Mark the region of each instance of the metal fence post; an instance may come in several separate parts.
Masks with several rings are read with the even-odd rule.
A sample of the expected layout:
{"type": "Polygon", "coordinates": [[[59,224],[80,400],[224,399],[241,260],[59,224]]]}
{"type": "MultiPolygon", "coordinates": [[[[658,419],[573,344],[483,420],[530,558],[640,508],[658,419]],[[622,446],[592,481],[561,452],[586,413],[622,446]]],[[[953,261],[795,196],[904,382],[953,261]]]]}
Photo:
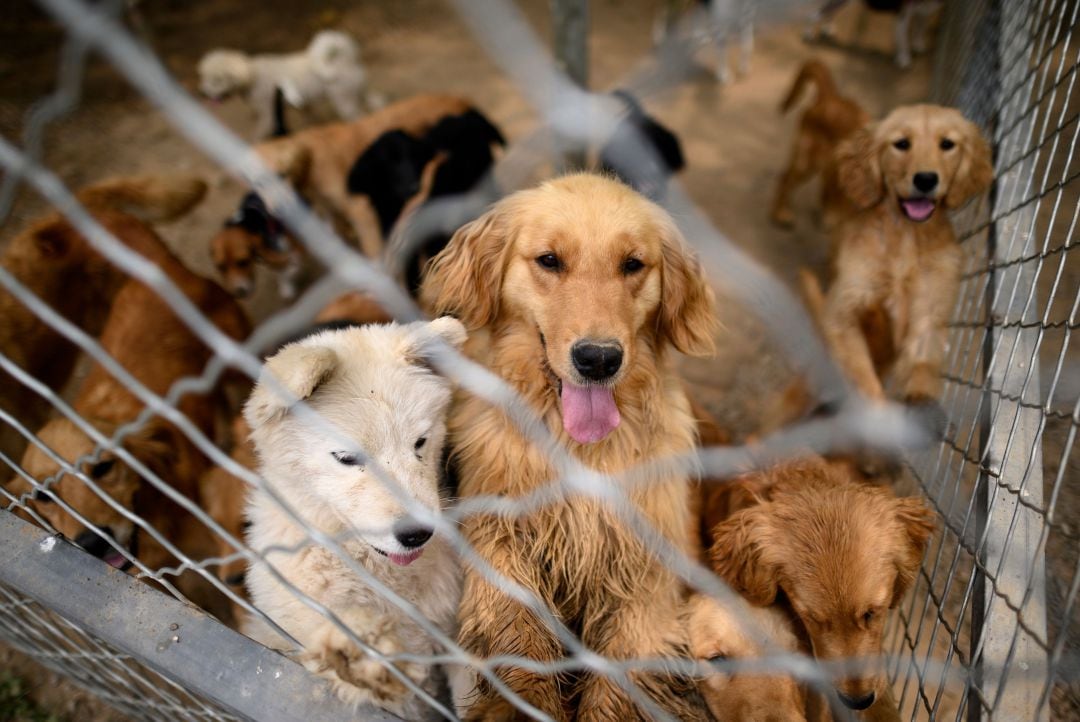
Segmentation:
{"type": "Polygon", "coordinates": [[[977,494],[979,555],[972,622],[971,650],[975,680],[969,694],[968,720],[1048,720],[1048,710],[1039,706],[1047,662],[1042,640],[1046,638],[1043,477],[1041,445],[1042,417],[1038,362],[1040,318],[1033,287],[1037,280],[1037,266],[1017,261],[1037,253],[1035,227],[1037,208],[1030,203],[1015,211],[1016,199],[1026,197],[1033,182],[1037,156],[1031,153],[1015,164],[1001,153],[1001,149],[1026,149],[1033,140],[1037,116],[1028,105],[1034,81],[1027,57],[1005,61],[1018,39],[1008,29],[1030,13],[1040,11],[1031,1],[1001,3],[1001,24],[997,47],[1000,72],[997,130],[998,166],[1008,167],[995,181],[992,208],[993,223],[988,234],[987,335],[985,340],[981,462],[977,494]]]}

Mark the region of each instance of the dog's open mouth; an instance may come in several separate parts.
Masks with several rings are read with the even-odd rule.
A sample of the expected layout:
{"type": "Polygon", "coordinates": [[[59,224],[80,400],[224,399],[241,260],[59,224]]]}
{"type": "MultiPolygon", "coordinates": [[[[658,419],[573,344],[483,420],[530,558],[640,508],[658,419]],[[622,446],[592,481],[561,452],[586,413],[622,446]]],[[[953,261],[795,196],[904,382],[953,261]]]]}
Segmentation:
{"type": "Polygon", "coordinates": [[[899,200],[902,211],[907,218],[915,222],[923,222],[929,219],[934,212],[936,207],[936,202],[930,198],[911,198],[899,200]]]}
{"type": "Polygon", "coordinates": [[[110,549],[101,559],[111,566],[122,571],[126,571],[133,566],[133,563],[116,550],[110,549]]]}
{"type": "Polygon", "coordinates": [[[613,390],[610,386],[595,384],[579,386],[560,379],[560,396],[564,428],[575,441],[582,444],[594,443],[603,440],[617,428],[621,420],[620,414],[615,402],[613,390]]]}
{"type": "Polygon", "coordinates": [[[376,552],[386,557],[393,563],[400,566],[407,566],[413,562],[421,556],[424,550],[423,548],[416,549],[412,551],[404,553],[391,553],[373,546],[376,552]]]}

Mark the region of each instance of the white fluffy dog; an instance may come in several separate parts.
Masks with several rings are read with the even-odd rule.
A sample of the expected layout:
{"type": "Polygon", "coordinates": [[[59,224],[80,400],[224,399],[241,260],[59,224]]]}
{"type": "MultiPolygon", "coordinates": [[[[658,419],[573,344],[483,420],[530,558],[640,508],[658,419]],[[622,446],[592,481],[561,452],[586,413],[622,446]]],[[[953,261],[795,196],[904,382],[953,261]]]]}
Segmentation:
{"type": "MultiPolygon", "coordinates": [[[[432,373],[425,360],[438,340],[460,348],[466,331],[459,321],[446,316],[428,323],[356,327],[318,333],[284,347],[269,360],[244,410],[265,482],[309,524],[336,540],[354,562],[414,606],[424,616],[454,639],[461,581],[458,562],[447,541],[426,523],[409,515],[402,495],[432,512],[440,511],[439,468],[446,431],[445,416],[452,392],[447,381],[432,373]],[[396,490],[375,475],[376,465],[396,481],[396,490]],[[294,406],[296,399],[306,402],[306,414],[294,406]]],[[[266,492],[254,490],[249,499],[247,540],[288,582],[333,612],[357,637],[383,654],[433,655],[444,650],[402,610],[379,594],[332,551],[313,543],[304,526],[296,524],[266,492]]],[[[260,564],[250,566],[246,579],[253,603],[304,646],[296,657],[308,668],[331,679],[343,700],[356,704],[371,702],[408,720],[423,719],[428,706],[387,669],[350,640],[332,621],[310,608],[260,564]]],[[[397,662],[396,667],[431,694],[439,688],[439,678],[430,664],[397,662]]],[[[291,645],[260,620],[249,618],[243,631],[271,648],[286,649],[291,645]]]]}
{"type": "MultiPolygon", "coordinates": [[[[221,100],[234,94],[244,94],[256,114],[256,138],[266,138],[274,128],[273,111],[275,89],[280,88],[286,102],[300,110],[322,100],[328,100],[342,120],[352,119],[360,113],[361,98],[365,91],[366,75],[360,60],[360,51],[357,42],[347,34],[337,31],[325,30],[316,34],[304,51],[283,55],[267,54],[251,56],[237,50],[219,49],[207,53],[198,64],[200,92],[208,98],[221,100]]],[[[369,105],[376,101],[368,98],[369,105]]]]}

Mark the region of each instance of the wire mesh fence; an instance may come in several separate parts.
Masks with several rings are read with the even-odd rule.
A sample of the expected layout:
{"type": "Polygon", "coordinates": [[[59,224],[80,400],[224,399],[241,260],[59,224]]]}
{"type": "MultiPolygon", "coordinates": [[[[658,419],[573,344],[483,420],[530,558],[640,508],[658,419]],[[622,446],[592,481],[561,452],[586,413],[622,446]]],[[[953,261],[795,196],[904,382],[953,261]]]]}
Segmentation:
{"type": "MultiPolygon", "coordinates": [[[[419,700],[404,715],[455,718],[446,683],[429,684],[404,671],[416,664],[440,665],[450,677],[464,669],[529,718],[550,719],[506,670],[605,680],[646,718],[669,719],[643,673],[702,674],[701,662],[620,655],[597,644],[528,586],[478,552],[461,525],[477,514],[522,519],[567,502],[595,504],[667,567],[670,581],[735,604],[731,589],[652,524],[626,490],[671,473],[722,479],[808,448],[824,453],[858,447],[905,448],[916,435],[900,408],[863,405],[852,398],[801,304],[778,279],[714,229],[673,178],[658,195],[704,263],[712,281],[763,321],[779,350],[839,412],[791,425],[753,445],[690,450],[614,472],[592,469],[564,447],[514,385],[444,345],[425,350],[434,366],[466,393],[505,410],[510,426],[550,461],[550,479],[521,497],[468,496],[436,515],[412,498],[392,466],[372,461],[370,471],[414,518],[429,524],[473,575],[534,615],[558,645],[555,659],[495,651],[488,658],[427,617],[413,595],[383,583],[355,558],[356,528],[336,537],[254,471],[242,425],[233,424],[231,454],[219,442],[228,436],[184,406],[193,395],[228,394],[237,377],[259,380],[265,351],[307,329],[319,310],[345,290],[361,289],[399,320],[420,318],[415,301],[395,282],[396,258],[375,264],[340,239],[268,164],[206,113],[125,26],[118,7],[67,0],[39,0],[66,33],[56,92],[28,113],[22,147],[0,138],[0,163],[6,171],[0,202],[8,212],[16,186],[26,184],[58,210],[94,254],[151,289],[167,314],[207,352],[194,373],[153,389],[67,308],[53,309],[17,266],[0,268],[0,284],[29,317],[34,332],[53,335],[66,355],[82,351],[131,393],[130,412],[106,423],[87,415],[47,374],[4,352],[0,367],[25,400],[0,412],[9,443],[0,456],[16,480],[3,488],[0,638],[89,689],[126,714],[139,719],[334,719],[354,716],[320,678],[216,621],[256,619],[285,639],[293,659],[306,660],[293,631],[246,597],[241,571],[256,567],[385,670],[386,683],[419,700]],[[327,274],[250,334],[226,331],[216,310],[193,300],[189,279],[150,243],[133,244],[115,219],[94,210],[43,164],[43,129],[77,104],[87,51],[99,54],[193,143],[227,171],[247,181],[327,274]],[[388,648],[281,571],[281,556],[324,552],[385,599],[396,623],[423,630],[430,653],[419,654],[388,648]],[[245,542],[242,517],[209,508],[204,497],[177,488],[180,453],[164,467],[148,463],[138,444],[160,442],[203,459],[217,489],[259,490],[302,536],[256,549],[245,542]],[[48,417],[62,418],[89,442],[72,454],[40,429],[48,417]],[[119,466],[131,469],[144,486],[125,503],[106,479],[119,466]],[[94,505],[108,507],[112,527],[91,520],[94,505]],[[52,535],[61,531],[98,559],[52,535]],[[50,470],[37,474],[28,459],[50,470]]],[[[1080,295],[1071,247],[1078,210],[1073,153],[1080,126],[1074,97],[1076,3],[1065,0],[945,4],[934,66],[935,101],[957,106],[984,128],[994,147],[995,181],[989,203],[971,204],[953,219],[967,259],[950,331],[943,400],[950,424],[943,444],[910,455],[910,472],[938,516],[938,529],[913,589],[890,622],[886,664],[902,717],[913,719],[1070,719],[1080,711],[1076,648],[1080,556],[1070,508],[1076,504],[1074,442],[1080,394],[1070,342],[1080,295]]],[[[463,23],[532,105],[544,130],[511,142],[494,172],[504,193],[529,184],[555,152],[575,154],[604,144],[627,112],[621,100],[583,92],[563,76],[515,5],[489,0],[452,3],[463,23]]],[[[492,183],[476,192],[448,195],[422,207],[387,244],[399,252],[435,231],[449,235],[493,200],[492,183]]],[[[621,85],[644,94],[684,78],[696,47],[675,33],[621,85]]],[[[771,648],[757,667],[735,659],[720,663],[794,676],[826,694],[839,669],[771,648]]],[[[733,36],[747,37],[749,7],[759,28],[796,16],[794,3],[733,4],[733,36]]],[[[656,167],[655,148],[632,131],[622,152],[630,175],[656,167]]],[[[292,409],[328,438],[348,436],[300,400],[292,409]]],[[[739,622],[749,634],[767,637],[748,612],[739,622]]],[[[364,718],[389,718],[385,712],[365,707],[364,718]]]]}

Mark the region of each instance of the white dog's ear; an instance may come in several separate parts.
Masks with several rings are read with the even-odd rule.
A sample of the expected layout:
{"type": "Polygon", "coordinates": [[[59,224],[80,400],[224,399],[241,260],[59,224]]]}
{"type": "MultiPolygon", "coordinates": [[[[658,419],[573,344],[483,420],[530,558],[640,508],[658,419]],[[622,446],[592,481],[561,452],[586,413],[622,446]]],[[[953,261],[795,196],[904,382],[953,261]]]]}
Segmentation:
{"type": "Polygon", "coordinates": [[[336,352],[329,348],[292,344],[268,359],[263,369],[258,383],[244,407],[244,417],[250,427],[255,429],[285,413],[296,401],[309,398],[319,385],[327,380],[337,364],[336,352]],[[278,385],[289,392],[289,396],[283,395],[278,385]]]}
{"type": "Polygon", "coordinates": [[[404,338],[401,351],[407,362],[415,365],[428,366],[433,342],[438,339],[457,349],[462,347],[467,337],[466,329],[460,321],[450,316],[444,316],[427,323],[416,323],[409,326],[409,332],[404,338]]]}

